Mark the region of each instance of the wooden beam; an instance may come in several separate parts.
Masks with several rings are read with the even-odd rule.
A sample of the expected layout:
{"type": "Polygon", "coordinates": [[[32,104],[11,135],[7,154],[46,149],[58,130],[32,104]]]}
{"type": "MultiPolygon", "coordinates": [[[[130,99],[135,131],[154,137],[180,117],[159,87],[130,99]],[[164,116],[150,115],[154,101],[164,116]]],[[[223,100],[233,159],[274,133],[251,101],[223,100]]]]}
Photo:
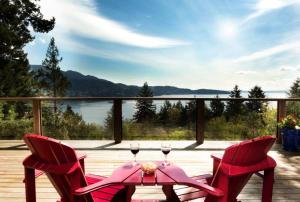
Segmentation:
{"type": "Polygon", "coordinates": [[[34,133],[42,135],[42,113],[41,104],[41,100],[33,100],[32,105],[33,103],[32,109],[33,107],[33,129],[34,133]]]}
{"type": "MultiPolygon", "coordinates": [[[[284,100],[278,100],[277,103],[277,123],[279,123],[286,115],[286,101],[284,100]]],[[[277,124],[277,131],[276,133],[277,143],[282,143],[281,131],[279,127],[278,126],[277,124]]]]}
{"type": "Polygon", "coordinates": [[[113,117],[114,133],[114,137],[115,143],[121,143],[122,139],[122,100],[120,99],[114,99],[113,104],[113,117]]]}
{"type": "Polygon", "coordinates": [[[196,142],[199,144],[203,144],[204,140],[204,122],[205,104],[204,100],[197,99],[196,102],[196,142]]]}

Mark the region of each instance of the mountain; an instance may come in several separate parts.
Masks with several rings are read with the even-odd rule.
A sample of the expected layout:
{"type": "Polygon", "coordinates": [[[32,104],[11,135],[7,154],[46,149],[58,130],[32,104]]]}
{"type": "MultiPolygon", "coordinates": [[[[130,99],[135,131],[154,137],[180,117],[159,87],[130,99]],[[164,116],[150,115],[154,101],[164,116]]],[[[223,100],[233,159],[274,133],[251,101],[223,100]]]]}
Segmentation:
{"type": "MultiPolygon", "coordinates": [[[[68,92],[68,96],[104,96],[108,97],[112,96],[119,97],[132,97],[137,95],[141,87],[133,85],[127,85],[119,83],[114,83],[110,81],[103,79],[98,78],[94,76],[88,75],[84,75],[75,71],[70,70],[66,71],[62,71],[63,73],[68,79],[71,83],[71,87],[68,92]]],[[[166,95],[187,94],[228,94],[228,91],[208,89],[201,89],[193,90],[185,88],[181,88],[170,86],[151,86],[154,96],[166,95]]],[[[36,71],[41,68],[41,65],[31,65],[31,70],[36,71]]]]}

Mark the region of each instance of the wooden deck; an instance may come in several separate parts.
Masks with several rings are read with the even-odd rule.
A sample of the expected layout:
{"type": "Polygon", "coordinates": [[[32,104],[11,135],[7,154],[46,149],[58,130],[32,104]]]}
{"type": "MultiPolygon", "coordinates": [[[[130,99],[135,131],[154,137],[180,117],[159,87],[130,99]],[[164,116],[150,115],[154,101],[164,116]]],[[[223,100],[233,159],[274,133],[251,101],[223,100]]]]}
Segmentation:
{"type": "MultiPolygon", "coordinates": [[[[0,201],[11,201],[16,202],[21,201],[25,201],[24,196],[23,172],[22,161],[29,152],[21,141],[0,141],[0,201]]],[[[124,141],[120,144],[114,145],[112,141],[64,141],[66,142],[79,150],[79,152],[85,153],[89,156],[86,160],[86,168],[87,172],[109,176],[113,170],[123,163],[132,160],[132,156],[128,148],[131,141],[124,141]]],[[[210,158],[210,153],[220,153],[226,147],[234,143],[233,141],[207,141],[202,145],[198,146],[191,141],[170,141],[174,149],[169,155],[169,160],[181,166],[186,172],[190,176],[203,173],[210,173],[212,168],[212,161],[210,158]]],[[[282,151],[279,145],[275,145],[270,153],[270,155],[277,160],[276,176],[273,197],[273,201],[300,201],[300,154],[290,154],[282,151]]],[[[145,161],[162,160],[163,156],[159,149],[162,141],[139,141],[141,146],[141,150],[136,159],[145,161]]],[[[260,201],[261,185],[261,179],[254,175],[238,198],[243,201],[260,201]]],[[[37,192],[38,201],[55,201],[58,197],[48,180],[44,175],[37,179],[37,192]]],[[[164,199],[161,189],[158,187],[139,187],[135,193],[134,197],[139,199],[143,198],[164,199]]]]}

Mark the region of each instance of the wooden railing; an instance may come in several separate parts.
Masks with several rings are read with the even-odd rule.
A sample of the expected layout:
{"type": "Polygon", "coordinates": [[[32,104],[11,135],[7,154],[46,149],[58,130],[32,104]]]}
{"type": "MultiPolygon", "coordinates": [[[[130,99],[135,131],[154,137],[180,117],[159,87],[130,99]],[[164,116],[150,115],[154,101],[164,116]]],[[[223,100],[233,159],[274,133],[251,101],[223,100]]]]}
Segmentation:
{"type": "MultiPolygon", "coordinates": [[[[114,139],[116,143],[120,143],[122,140],[122,101],[133,100],[184,100],[190,101],[193,100],[196,102],[196,130],[195,139],[198,144],[202,144],[204,141],[204,121],[205,101],[210,101],[218,99],[222,101],[236,100],[245,101],[263,101],[267,102],[272,101],[277,102],[277,123],[286,115],[286,101],[300,101],[300,98],[236,98],[238,99],[230,98],[185,98],[163,97],[55,97],[57,98],[51,97],[0,97],[0,101],[32,101],[33,119],[33,129],[35,133],[39,134],[43,134],[42,125],[42,108],[41,101],[51,101],[55,100],[62,101],[113,101],[114,133],[114,139]]],[[[281,143],[281,136],[279,128],[277,127],[276,135],[278,143],[281,143]]]]}

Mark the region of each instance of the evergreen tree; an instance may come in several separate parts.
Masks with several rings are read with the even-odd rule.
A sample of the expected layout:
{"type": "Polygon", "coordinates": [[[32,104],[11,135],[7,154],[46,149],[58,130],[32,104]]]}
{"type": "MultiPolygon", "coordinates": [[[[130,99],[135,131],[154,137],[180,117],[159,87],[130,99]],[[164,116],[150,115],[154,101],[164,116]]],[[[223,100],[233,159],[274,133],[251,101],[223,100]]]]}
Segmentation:
{"type": "Polygon", "coordinates": [[[161,108],[158,114],[158,121],[164,125],[167,125],[165,124],[169,123],[169,112],[172,106],[170,102],[171,101],[166,100],[164,103],[164,104],[161,108]]]}
{"type": "Polygon", "coordinates": [[[224,111],[225,105],[219,98],[218,94],[215,98],[217,99],[215,99],[210,102],[210,106],[211,116],[213,117],[217,117],[222,115],[224,111]]]}
{"type": "Polygon", "coordinates": [[[108,133],[112,133],[112,132],[114,129],[113,112],[113,108],[114,110],[113,105],[110,110],[107,112],[107,116],[104,121],[104,126],[107,134],[108,133]]]}
{"type": "MultiPolygon", "coordinates": [[[[266,109],[267,102],[261,101],[251,100],[246,103],[247,109],[251,112],[263,113],[266,109]]],[[[259,86],[255,86],[249,91],[248,98],[264,98],[266,97],[264,91],[259,86]]]]}
{"type": "Polygon", "coordinates": [[[180,120],[179,125],[182,126],[186,126],[188,123],[189,116],[188,118],[188,113],[186,105],[181,109],[180,118],[180,120]]]}
{"type": "MultiPolygon", "coordinates": [[[[136,104],[136,108],[137,110],[134,115],[134,120],[139,123],[147,121],[153,121],[155,117],[156,113],[155,110],[156,108],[154,104],[153,106],[153,101],[151,100],[138,100],[136,104]]],[[[153,93],[151,89],[148,85],[146,81],[140,90],[138,97],[153,97],[153,93]]]]}
{"type": "Polygon", "coordinates": [[[176,121],[176,125],[181,126],[185,126],[187,124],[188,118],[187,110],[185,106],[184,107],[181,101],[178,101],[174,106],[177,111],[179,112],[179,116],[176,121]]]}
{"type": "Polygon", "coordinates": [[[300,78],[297,78],[294,82],[292,86],[291,85],[290,89],[288,93],[288,96],[291,98],[295,98],[300,97],[300,78]]]}
{"type": "MultiPolygon", "coordinates": [[[[226,109],[226,116],[227,120],[231,117],[233,117],[242,113],[243,109],[243,101],[241,100],[230,100],[227,102],[226,109]]],[[[235,85],[234,89],[231,91],[229,97],[232,98],[242,98],[241,94],[241,90],[239,89],[237,85],[235,85]]]]}
{"type": "MultiPolygon", "coordinates": [[[[293,83],[288,92],[289,99],[290,98],[299,98],[300,96],[300,78],[297,78],[293,83]]],[[[294,101],[290,101],[288,102],[287,103],[287,114],[293,114],[298,116],[299,118],[300,116],[300,102],[294,101]]]]}
{"type": "MultiPolygon", "coordinates": [[[[57,47],[55,44],[55,40],[53,37],[51,40],[47,51],[45,60],[42,63],[43,68],[39,69],[37,75],[38,78],[40,82],[41,87],[47,92],[47,95],[55,97],[60,96],[64,96],[66,92],[66,91],[70,85],[70,83],[67,79],[62,73],[60,69],[59,64],[62,60],[63,59],[59,56],[59,52],[57,47]]],[[[55,100],[54,102],[54,112],[58,111],[57,110],[57,104],[55,100]]]]}
{"type": "Polygon", "coordinates": [[[26,44],[33,41],[34,37],[28,28],[32,27],[35,32],[47,32],[53,29],[55,23],[55,19],[47,20],[43,19],[43,15],[41,14],[39,6],[36,5],[37,0],[1,0],[0,3],[0,96],[30,96],[35,94],[33,76],[30,71],[27,56],[23,49],[26,44]]]}
{"type": "Polygon", "coordinates": [[[3,108],[3,104],[4,103],[0,102],[0,121],[4,119],[3,108]]]}
{"type": "Polygon", "coordinates": [[[196,122],[196,101],[194,100],[192,100],[188,102],[185,108],[186,108],[187,114],[187,123],[189,126],[194,123],[196,122]]]}

